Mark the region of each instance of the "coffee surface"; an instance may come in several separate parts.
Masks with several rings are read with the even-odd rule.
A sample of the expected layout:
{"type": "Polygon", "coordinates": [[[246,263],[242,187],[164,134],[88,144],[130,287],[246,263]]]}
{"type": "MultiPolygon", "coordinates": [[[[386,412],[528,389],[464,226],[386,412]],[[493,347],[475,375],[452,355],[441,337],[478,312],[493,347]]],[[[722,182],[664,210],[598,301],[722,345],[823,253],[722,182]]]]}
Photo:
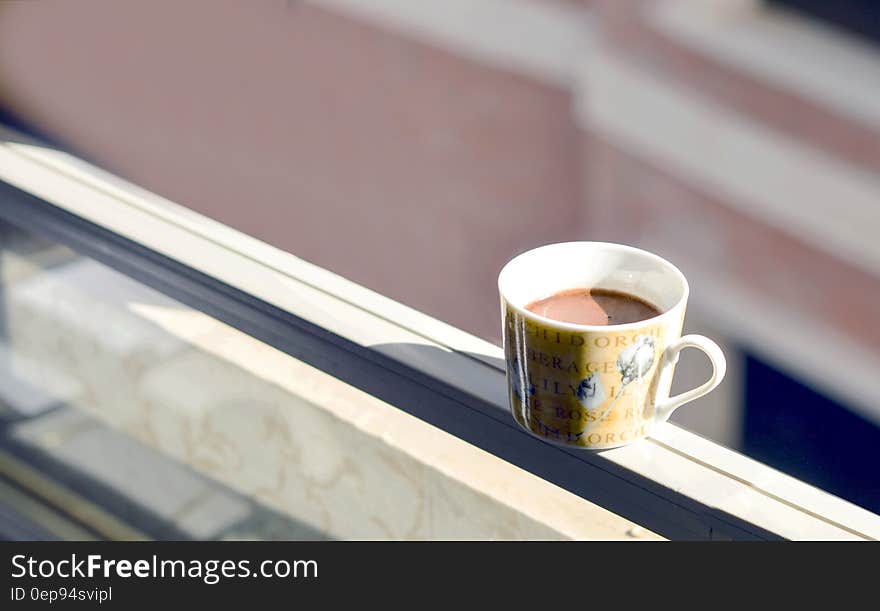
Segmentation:
{"type": "Polygon", "coordinates": [[[563,322],[586,325],[611,325],[633,323],[657,316],[661,313],[657,308],[636,296],[621,292],[603,289],[592,289],[576,288],[561,291],[549,297],[535,301],[527,305],[526,309],[536,314],[563,322]]]}

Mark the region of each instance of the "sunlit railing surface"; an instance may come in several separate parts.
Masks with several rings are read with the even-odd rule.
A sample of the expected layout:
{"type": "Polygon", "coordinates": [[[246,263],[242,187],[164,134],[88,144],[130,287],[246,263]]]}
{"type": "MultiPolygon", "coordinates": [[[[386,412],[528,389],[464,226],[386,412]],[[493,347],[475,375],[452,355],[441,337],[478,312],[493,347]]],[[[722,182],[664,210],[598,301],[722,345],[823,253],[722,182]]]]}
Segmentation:
{"type": "MultiPolygon", "coordinates": [[[[289,496],[272,497],[281,477],[267,478],[272,469],[259,461],[304,460],[317,481],[345,480],[345,472],[327,468],[330,456],[348,441],[326,432],[325,418],[346,420],[341,415],[284,405],[279,393],[305,370],[340,379],[365,402],[374,401],[411,420],[407,435],[419,436],[438,429],[467,443],[457,450],[479,449],[538,477],[533,481],[590,501],[590,517],[595,504],[604,508],[609,527],[604,536],[630,532],[632,523],[666,537],[716,539],[785,538],[877,538],[880,533],[879,517],[670,424],[646,442],[597,454],[566,450],[541,442],[517,428],[507,413],[500,349],[280,251],[127,184],[65,154],[8,137],[0,147],[0,215],[19,228],[67,246],[122,273],[122,284],[134,282],[152,287],[152,297],[128,300],[120,310],[161,337],[137,358],[156,361],[158,379],[137,379],[149,392],[142,405],[120,396],[95,410],[101,420],[185,464],[233,486],[237,494],[281,512],[293,506],[289,496]],[[229,358],[240,358],[252,342],[302,364],[268,382],[266,402],[249,403],[259,396],[269,368],[253,368],[246,358],[229,368],[229,358]],[[212,403],[204,397],[227,383],[229,400],[216,412],[228,414],[214,425],[198,416],[212,403]],[[285,455],[281,422],[303,438],[285,455]],[[205,345],[216,325],[238,339],[205,345]],[[188,392],[170,393],[162,375],[191,386],[188,392]],[[194,437],[207,440],[203,456],[188,444],[194,437]],[[235,458],[238,442],[249,444],[248,460],[235,458]],[[157,427],[144,417],[148,414],[171,414],[157,427]],[[241,480],[230,479],[230,465],[243,470],[241,480]],[[181,342],[187,346],[187,357],[174,352],[181,342]]],[[[403,479],[424,482],[430,471],[449,472],[455,455],[421,456],[422,472],[403,479]]],[[[83,287],[79,274],[101,274],[92,262],[75,261],[66,277],[73,287],[83,287]]],[[[536,509],[516,509],[529,518],[534,537],[547,532],[559,517],[535,518],[536,509]]],[[[111,351],[102,357],[120,380],[131,373],[111,351]]],[[[37,363],[63,357],[65,350],[46,346],[34,353],[37,363]]],[[[87,372],[79,372],[70,379],[82,385],[87,372]]],[[[352,413],[348,426],[366,426],[352,413]]],[[[386,444],[405,442],[383,433],[386,444]]],[[[85,311],[91,306],[81,302],[71,309],[85,311]]],[[[409,531],[389,531],[389,536],[407,536],[409,531]]],[[[347,468],[357,470],[356,460],[348,458],[347,468]]],[[[77,330],[76,315],[66,323],[77,330]]],[[[101,316],[94,333],[101,338],[101,316]]],[[[569,529],[568,536],[589,536],[569,529]]],[[[336,536],[354,536],[343,529],[336,536]]],[[[93,380],[105,375],[92,370],[93,380]]]]}

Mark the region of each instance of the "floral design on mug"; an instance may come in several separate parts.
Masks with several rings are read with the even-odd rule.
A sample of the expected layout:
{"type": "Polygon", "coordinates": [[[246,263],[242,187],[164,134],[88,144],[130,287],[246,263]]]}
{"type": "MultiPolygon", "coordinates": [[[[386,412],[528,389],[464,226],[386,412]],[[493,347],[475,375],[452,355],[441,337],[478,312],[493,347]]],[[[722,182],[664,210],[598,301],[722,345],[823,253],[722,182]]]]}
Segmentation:
{"type": "Polygon", "coordinates": [[[509,379],[513,380],[513,389],[516,395],[520,400],[524,400],[523,383],[528,384],[528,392],[529,396],[534,395],[536,391],[535,387],[527,377],[524,371],[520,368],[518,359],[514,359],[513,363],[508,363],[508,375],[509,379]]]}
{"type": "Polygon", "coordinates": [[[597,373],[593,373],[581,381],[576,390],[576,395],[580,403],[585,409],[590,410],[598,408],[607,399],[607,393],[597,373]]]}
{"type": "Polygon", "coordinates": [[[600,421],[604,419],[610,414],[624,390],[629,384],[644,377],[651,369],[655,360],[655,342],[652,336],[643,334],[635,337],[631,345],[622,350],[618,357],[616,364],[618,371],[621,375],[621,386],[611,403],[596,421],[600,421]]]}
{"type": "Polygon", "coordinates": [[[649,335],[638,335],[634,339],[632,344],[619,353],[616,365],[622,377],[621,384],[621,390],[630,383],[643,377],[651,368],[654,362],[655,354],[653,337],[649,335]]]}
{"type": "Polygon", "coordinates": [[[622,350],[617,356],[617,370],[620,374],[620,389],[603,414],[596,419],[598,423],[608,417],[626,387],[637,380],[641,380],[651,369],[654,364],[654,338],[649,335],[636,335],[631,344],[622,350]]]}

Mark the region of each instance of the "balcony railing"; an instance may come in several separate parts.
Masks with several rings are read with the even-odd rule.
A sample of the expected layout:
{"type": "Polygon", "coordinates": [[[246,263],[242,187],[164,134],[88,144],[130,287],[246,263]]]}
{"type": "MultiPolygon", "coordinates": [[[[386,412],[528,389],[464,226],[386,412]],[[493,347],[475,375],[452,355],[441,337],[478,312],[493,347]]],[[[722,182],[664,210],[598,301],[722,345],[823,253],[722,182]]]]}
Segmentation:
{"type": "MultiPolygon", "coordinates": [[[[581,520],[619,519],[613,528],[626,529],[633,524],[671,539],[880,539],[880,517],[667,422],[645,442],[600,453],[578,452],[544,443],[521,430],[508,414],[501,349],[130,184],[69,155],[5,132],[0,143],[0,215],[5,221],[68,246],[315,369],[329,389],[334,377],[352,390],[339,391],[368,402],[376,401],[417,418],[407,420],[407,436],[438,428],[470,445],[449,442],[450,451],[468,452],[478,448],[535,476],[518,494],[524,498],[548,493],[547,482],[583,499],[581,520]]],[[[422,458],[438,471],[453,469],[448,453],[425,453],[422,458]]],[[[611,530],[599,530],[593,536],[608,537],[611,530]]],[[[355,422],[355,414],[336,415],[355,422]]]]}

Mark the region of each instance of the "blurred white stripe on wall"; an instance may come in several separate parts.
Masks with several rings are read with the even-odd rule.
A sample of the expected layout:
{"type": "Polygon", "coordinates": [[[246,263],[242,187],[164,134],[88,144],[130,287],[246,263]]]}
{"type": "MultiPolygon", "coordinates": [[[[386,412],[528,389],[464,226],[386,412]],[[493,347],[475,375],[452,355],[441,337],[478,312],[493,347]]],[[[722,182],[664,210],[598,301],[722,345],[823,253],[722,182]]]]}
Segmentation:
{"type": "Polygon", "coordinates": [[[410,0],[306,0],[311,4],[359,18],[433,44],[453,53],[497,67],[521,73],[552,85],[568,88],[571,84],[577,62],[591,42],[592,27],[589,12],[572,6],[529,0],[445,0],[441,2],[414,2],[410,0]]]}

